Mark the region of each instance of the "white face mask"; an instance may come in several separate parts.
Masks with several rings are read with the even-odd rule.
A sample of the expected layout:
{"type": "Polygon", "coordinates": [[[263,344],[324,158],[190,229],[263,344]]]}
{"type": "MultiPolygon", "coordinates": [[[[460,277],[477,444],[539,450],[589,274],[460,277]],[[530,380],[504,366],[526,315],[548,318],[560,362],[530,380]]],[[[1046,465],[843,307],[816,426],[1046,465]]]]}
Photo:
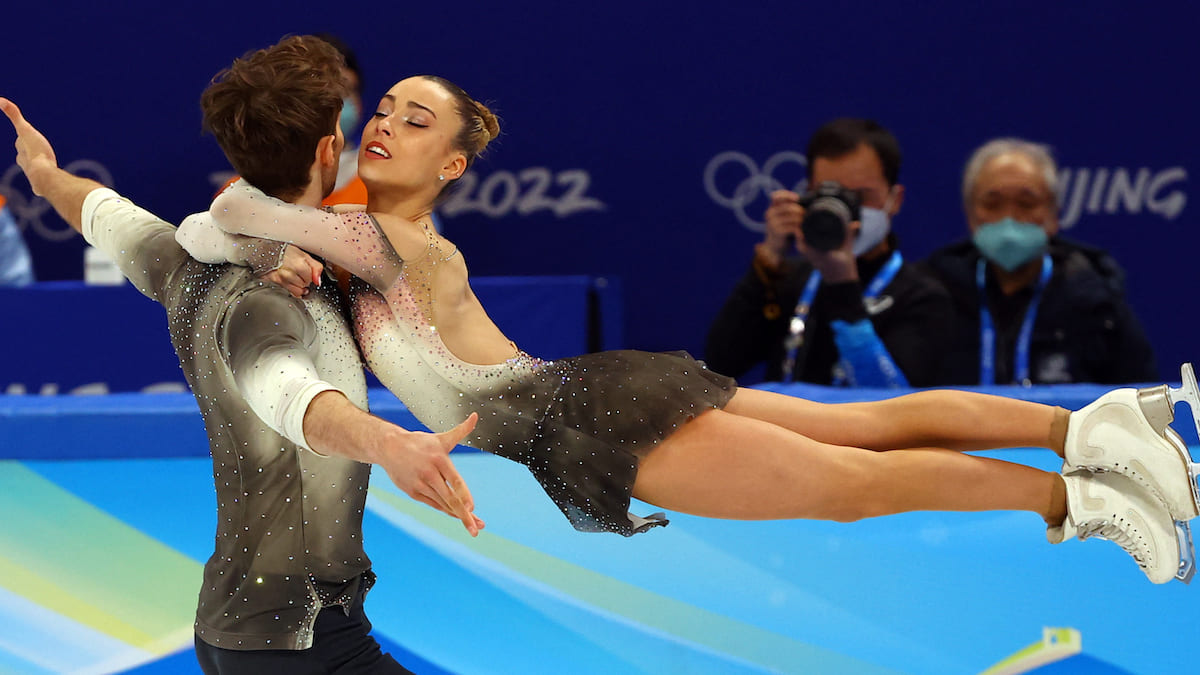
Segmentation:
{"type": "Polygon", "coordinates": [[[883,209],[878,209],[864,206],[860,208],[860,217],[861,229],[853,246],[853,253],[857,257],[862,255],[876,246],[886,238],[890,230],[890,218],[886,210],[890,208],[891,200],[890,193],[883,209]]]}

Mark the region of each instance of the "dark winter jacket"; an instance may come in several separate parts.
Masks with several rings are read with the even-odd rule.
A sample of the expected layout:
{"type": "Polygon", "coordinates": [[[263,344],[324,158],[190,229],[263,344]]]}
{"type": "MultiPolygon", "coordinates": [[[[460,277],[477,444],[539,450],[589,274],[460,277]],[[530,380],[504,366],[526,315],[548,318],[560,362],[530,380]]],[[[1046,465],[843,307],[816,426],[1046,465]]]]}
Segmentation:
{"type": "MultiPolygon", "coordinates": [[[[915,265],[905,262],[877,299],[864,303],[863,290],[886,263],[888,255],[868,261],[858,260],[860,282],[820,285],[807,320],[804,344],[798,351],[796,368],[792,380],[831,385],[840,356],[830,323],[836,320],[852,323],[861,321],[879,337],[877,342],[913,386],[931,385],[937,376],[950,309],[948,294],[915,265]]],[[[736,377],[766,361],[766,379],[780,381],[786,352],[784,344],[793,310],[814,267],[799,257],[786,260],[777,273],[767,276],[767,284],[753,266],[736,285],[709,330],[705,354],[706,365],[718,372],[736,377]]]]}
{"type": "MultiPolygon", "coordinates": [[[[1124,273],[1113,258],[1099,249],[1056,236],[1050,239],[1048,250],[1053,262],[1053,272],[1040,298],[1030,340],[1029,374],[1032,384],[1085,382],[1107,384],[1150,382],[1158,378],[1153,352],[1143,328],[1125,300],[1124,273]]],[[[980,384],[981,307],[976,275],[980,253],[968,239],[936,251],[923,264],[939,279],[952,296],[954,315],[951,337],[937,384],[980,384]]],[[[985,291],[996,331],[995,384],[1013,383],[1016,347],[1024,316],[1035,291],[1032,285],[1008,297],[1001,293],[989,268],[985,291]]]]}

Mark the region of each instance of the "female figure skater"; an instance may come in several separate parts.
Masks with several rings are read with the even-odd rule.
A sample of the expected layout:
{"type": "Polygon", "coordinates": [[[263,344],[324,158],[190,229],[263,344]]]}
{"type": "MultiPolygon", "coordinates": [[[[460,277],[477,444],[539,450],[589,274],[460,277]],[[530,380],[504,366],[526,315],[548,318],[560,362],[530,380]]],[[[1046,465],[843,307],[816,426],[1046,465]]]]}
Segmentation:
{"type": "Polygon", "coordinates": [[[631,497],[671,510],[717,518],[748,519],[812,518],[846,521],[916,510],[1026,510],[1044,518],[1051,543],[1097,535],[1122,545],[1155,584],[1190,576],[1192,555],[1186,522],[1198,513],[1189,453],[1167,424],[1174,418],[1167,388],[1113,391],[1079,412],[963,391],[925,391],[878,402],[824,404],[738,386],[686,356],[620,350],[546,362],[523,352],[496,327],[472,292],[462,254],[431,227],[433,205],[500,130],[495,115],[452,83],[430,75],[403,79],[384,96],[363,132],[358,170],[369,191],[367,210],[335,213],[285,204],[240,181],[217,198],[209,212],[188,218],[178,236],[188,250],[212,250],[213,221],[226,232],[291,242],[348,270],[379,293],[354,292],[356,336],[374,374],[430,429],[443,430],[476,411],[480,422],[467,444],[525,464],[576,529],[631,535],[667,522],[661,513],[642,517],[628,513],[631,497]],[[1047,447],[1065,458],[1062,474],[961,452],[1006,447],[1047,447]]]}

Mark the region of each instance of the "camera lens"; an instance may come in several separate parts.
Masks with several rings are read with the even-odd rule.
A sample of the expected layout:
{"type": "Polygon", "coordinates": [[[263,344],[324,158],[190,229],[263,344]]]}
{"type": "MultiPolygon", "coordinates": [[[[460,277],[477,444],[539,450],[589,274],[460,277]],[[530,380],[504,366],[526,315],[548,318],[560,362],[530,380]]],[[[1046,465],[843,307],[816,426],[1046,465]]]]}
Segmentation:
{"type": "Polygon", "coordinates": [[[801,226],[806,244],[811,248],[822,251],[830,251],[840,248],[845,241],[850,223],[860,218],[860,199],[858,193],[844,188],[838,182],[824,181],[812,191],[800,197],[799,204],[806,210],[801,226]]]}
{"type": "Polygon", "coordinates": [[[806,244],[812,248],[823,251],[829,251],[839,248],[845,239],[845,228],[841,219],[836,215],[827,211],[816,211],[807,216],[803,222],[802,227],[806,244]]]}
{"type": "Polygon", "coordinates": [[[801,226],[806,244],[812,248],[823,251],[838,249],[844,242],[851,214],[845,203],[839,199],[831,197],[821,197],[812,201],[806,210],[801,226]]]}

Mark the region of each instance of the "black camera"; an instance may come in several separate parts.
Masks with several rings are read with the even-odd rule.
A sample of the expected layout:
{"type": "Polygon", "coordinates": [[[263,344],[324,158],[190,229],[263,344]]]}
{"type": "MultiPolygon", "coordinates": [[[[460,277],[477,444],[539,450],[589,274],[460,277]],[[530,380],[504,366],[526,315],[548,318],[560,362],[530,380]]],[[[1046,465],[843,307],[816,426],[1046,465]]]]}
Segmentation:
{"type": "Polygon", "coordinates": [[[799,204],[806,210],[801,226],[806,244],[817,250],[828,251],[840,248],[844,243],[850,223],[860,219],[861,207],[861,198],[858,192],[844,188],[837,182],[825,181],[799,198],[799,204]]]}

